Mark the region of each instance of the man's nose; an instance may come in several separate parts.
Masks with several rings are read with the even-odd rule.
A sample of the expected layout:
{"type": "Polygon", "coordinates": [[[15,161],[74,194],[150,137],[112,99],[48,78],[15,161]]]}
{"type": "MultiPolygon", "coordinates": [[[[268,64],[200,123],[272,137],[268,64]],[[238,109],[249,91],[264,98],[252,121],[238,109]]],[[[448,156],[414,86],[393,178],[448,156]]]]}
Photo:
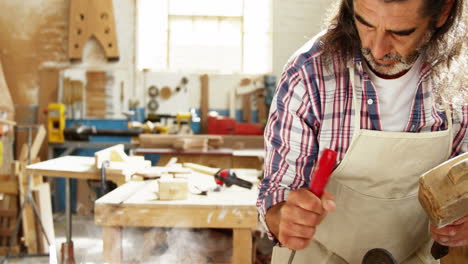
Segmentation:
{"type": "Polygon", "coordinates": [[[376,59],[380,59],[391,52],[391,41],[388,36],[387,32],[378,32],[376,35],[371,49],[373,57],[376,59]]]}

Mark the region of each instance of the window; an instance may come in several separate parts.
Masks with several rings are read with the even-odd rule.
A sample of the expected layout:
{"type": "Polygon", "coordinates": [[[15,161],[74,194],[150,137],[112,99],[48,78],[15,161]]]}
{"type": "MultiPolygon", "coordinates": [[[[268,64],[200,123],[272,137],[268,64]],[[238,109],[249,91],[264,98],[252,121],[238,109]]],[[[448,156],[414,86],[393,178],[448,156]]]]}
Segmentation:
{"type": "Polygon", "coordinates": [[[255,74],[270,73],[272,69],[272,25],[271,11],[272,0],[138,0],[138,13],[137,24],[138,40],[137,65],[140,70],[146,68],[157,71],[201,73],[238,73],[255,74]]]}

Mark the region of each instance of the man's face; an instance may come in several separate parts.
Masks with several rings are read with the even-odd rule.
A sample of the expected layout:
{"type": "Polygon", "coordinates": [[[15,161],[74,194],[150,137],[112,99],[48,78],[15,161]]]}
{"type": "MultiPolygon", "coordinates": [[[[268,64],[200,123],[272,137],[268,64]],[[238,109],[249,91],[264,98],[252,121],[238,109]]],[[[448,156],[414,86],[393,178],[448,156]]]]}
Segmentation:
{"type": "Polygon", "coordinates": [[[394,2],[386,3],[382,0],[354,0],[355,19],[354,18],[362,45],[362,52],[364,57],[374,71],[383,75],[389,76],[396,75],[410,68],[414,63],[419,53],[420,48],[430,39],[431,33],[429,29],[430,17],[422,17],[421,11],[423,4],[423,0],[409,0],[401,2],[394,2]]]}

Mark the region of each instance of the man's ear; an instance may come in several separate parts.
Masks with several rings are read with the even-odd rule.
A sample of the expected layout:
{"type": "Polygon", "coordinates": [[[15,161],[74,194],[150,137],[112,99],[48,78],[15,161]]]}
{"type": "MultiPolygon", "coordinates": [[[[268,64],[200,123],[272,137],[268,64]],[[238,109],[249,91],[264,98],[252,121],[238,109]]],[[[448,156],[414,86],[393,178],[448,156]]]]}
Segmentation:
{"type": "Polygon", "coordinates": [[[438,28],[442,27],[446,22],[449,16],[453,6],[455,0],[446,0],[441,12],[441,13],[437,21],[436,26],[438,28]]]}

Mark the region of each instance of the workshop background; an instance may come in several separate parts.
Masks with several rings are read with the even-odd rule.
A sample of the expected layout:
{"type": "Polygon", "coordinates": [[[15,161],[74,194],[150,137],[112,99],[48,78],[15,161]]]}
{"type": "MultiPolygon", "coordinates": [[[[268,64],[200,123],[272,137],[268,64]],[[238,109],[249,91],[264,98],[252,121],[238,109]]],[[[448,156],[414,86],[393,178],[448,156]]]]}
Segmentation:
{"type": "MultiPolygon", "coordinates": [[[[69,0],[1,0],[0,8],[0,260],[15,263],[270,263],[271,245],[258,221],[255,207],[256,185],[262,176],[263,154],[263,130],[274,90],[287,59],[309,39],[324,28],[323,21],[333,1],[326,0],[69,0]],[[207,176],[206,185],[192,185],[192,175],[207,176]],[[206,223],[179,221],[199,214],[208,219],[206,223]],[[209,200],[213,188],[222,189],[209,200]],[[158,204],[164,194],[170,202],[158,204]],[[189,207],[197,202],[206,207],[189,207]],[[194,195],[193,186],[202,190],[194,195]],[[40,214],[33,212],[37,203],[40,214]],[[162,192],[169,183],[167,194],[162,192]],[[219,208],[233,208],[225,212],[219,208]],[[208,202],[199,196],[206,195],[208,202]],[[144,192],[149,198],[141,198],[144,192]]],[[[447,258],[445,263],[460,263],[447,258]]]]}

